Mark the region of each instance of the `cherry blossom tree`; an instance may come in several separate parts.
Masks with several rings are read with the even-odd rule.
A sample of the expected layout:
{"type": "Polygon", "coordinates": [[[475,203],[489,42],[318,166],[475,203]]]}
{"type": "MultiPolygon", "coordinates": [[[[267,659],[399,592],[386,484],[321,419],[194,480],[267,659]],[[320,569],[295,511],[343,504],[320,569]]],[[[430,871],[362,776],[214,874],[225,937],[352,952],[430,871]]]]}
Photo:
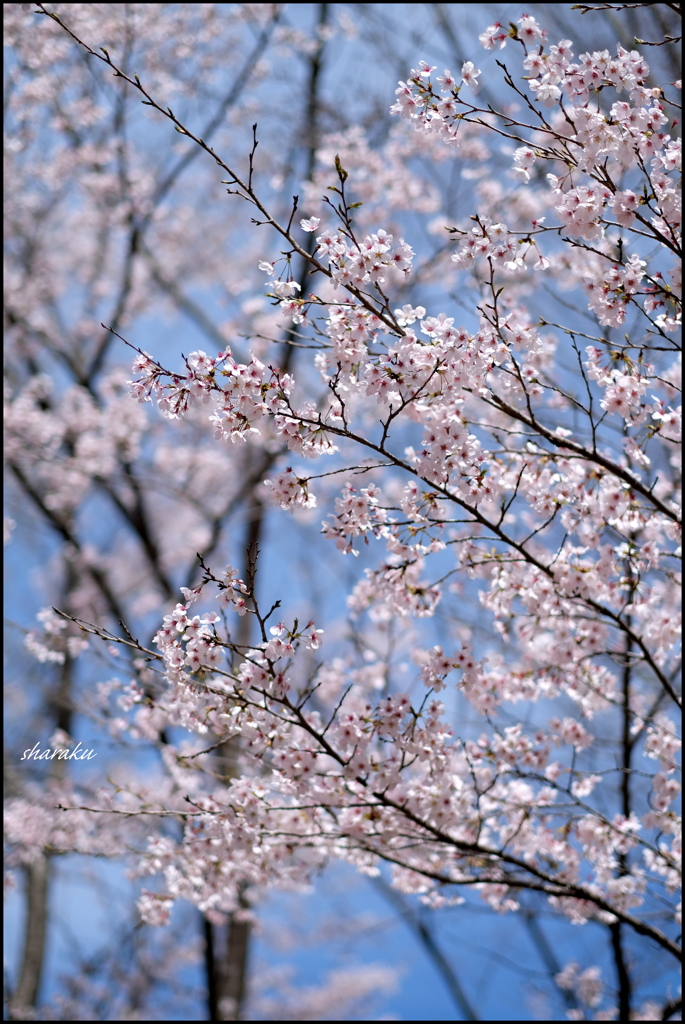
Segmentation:
{"type": "MultiPolygon", "coordinates": [[[[84,5],[36,5],[42,24],[15,29],[21,58],[37,69],[65,61],[63,103],[82,104],[100,136],[75,138],[57,160],[79,149],[79,172],[112,217],[93,250],[76,337],[64,342],[54,267],[37,265],[28,241],[47,231],[60,177],[46,167],[43,203],[17,204],[25,243],[8,313],[26,383],[10,396],[10,466],[16,482],[64,541],[63,598],[26,640],[38,661],[61,665],[59,742],[69,743],[72,710],[70,668],[86,643],[127,659],[127,678],[102,685],[88,707],[121,743],[143,739],[156,748],[164,771],[151,787],[133,773],[112,787],[84,788],[55,761],[48,794],[13,793],[7,813],[13,856],[27,865],[36,894],[46,883],[45,850],[119,856],[136,847],[136,872],[158,879],[138,899],[143,921],[165,926],[177,900],[195,905],[205,917],[207,956],[225,921],[229,982],[213,994],[212,1019],[234,1019],[241,1011],[247,929],[254,892],[306,885],[331,860],[346,863],[436,910],[477,898],[503,916],[544,908],[558,924],[604,928],[615,975],[590,962],[545,960],[572,1019],[669,1019],[680,1011],[673,978],[679,946],[678,728],[680,199],[677,82],[654,78],[675,35],[669,26],[638,48],[594,49],[549,35],[532,15],[482,28],[480,46],[454,72],[419,61],[387,100],[394,126],[380,145],[355,125],[319,138],[317,88],[329,20],[320,4],[317,42],[308,48],[305,119],[310,135],[291,162],[304,183],[287,210],[263,158],[260,119],[224,148],[212,137],[229,107],[244,127],[241,90],[279,24],[277,5],[238,6],[240,29],[254,21],[255,48],[207,127],[178,107],[194,99],[195,80],[170,73],[164,50],[184,34],[165,27],[149,72],[134,73],[124,23],[104,29],[84,5]],[[333,590],[355,560],[361,567],[347,594],[348,635],[267,568],[259,546],[265,508],[328,544],[333,590]],[[217,329],[183,289],[184,273],[220,274],[221,250],[209,244],[198,267],[184,268],[184,237],[216,239],[216,215],[265,279],[271,311],[217,329]],[[211,337],[213,355],[198,347],[175,362],[128,337],[127,310],[143,311],[153,283],[211,337]],[[150,183],[130,160],[125,113],[137,99],[181,138],[177,169],[150,183]],[[79,540],[76,510],[95,482],[137,538],[108,566],[79,540]],[[212,193],[201,213],[162,205],[167,191],[192,160],[204,161],[212,193]],[[88,109],[87,77],[97,64],[118,79],[114,126],[88,109]],[[445,220],[446,175],[427,182],[423,165],[458,166],[471,204],[445,220]],[[97,324],[102,278],[96,266],[122,238],[124,256],[107,319],[97,324]],[[228,515],[238,501],[251,508],[229,565],[216,559],[228,515]],[[128,396],[118,376],[100,377],[111,345],[135,349],[128,396]],[[49,351],[76,384],[55,397],[42,363],[49,351]],[[140,626],[127,612],[131,592],[142,602],[140,626]],[[639,970],[646,957],[657,967],[648,981],[639,970]],[[71,69],[83,60],[80,96],[71,69]]],[[[320,1019],[327,1001],[313,997],[288,1015],[320,1019]]],[[[61,206],[77,234],[89,208],[72,209],[61,206]]],[[[207,68],[220,37],[207,19],[207,68]]],[[[267,556],[292,569],[279,546],[267,556]]]]}
{"type": "MultiPolygon", "coordinates": [[[[180,142],[161,152],[143,147],[139,137],[131,139],[131,105],[124,96],[111,103],[101,82],[95,98],[89,66],[74,67],[72,48],[59,32],[34,36],[35,15],[11,4],[6,21],[15,61],[9,69],[10,165],[7,207],[11,245],[5,318],[13,348],[6,367],[11,391],[7,412],[8,466],[22,520],[34,511],[62,543],[51,573],[55,605],[136,629],[195,567],[197,551],[216,552],[247,507],[253,539],[260,534],[259,500],[252,492],[275,457],[263,451],[257,465],[203,457],[201,427],[196,425],[185,438],[149,426],[121,390],[126,376],[111,361],[110,335],[96,327],[98,317],[115,327],[157,309],[178,310],[213,346],[223,344],[227,323],[207,314],[187,293],[194,281],[218,278],[225,255],[222,239],[208,247],[209,227],[191,204],[169,203],[180,181],[190,177],[200,210],[205,182],[195,169],[195,154],[180,142]],[[120,517],[109,543],[93,536],[89,508],[95,490],[120,517]],[[38,149],[46,142],[35,126],[50,126],[50,162],[36,177],[38,149]],[[65,308],[64,289],[67,281],[79,281],[79,294],[69,293],[71,308],[65,308]],[[173,464],[174,472],[160,488],[160,470],[173,464]],[[178,526],[187,538],[186,550],[179,543],[178,526]],[[25,186],[29,167],[33,188],[25,186]]],[[[91,7],[73,9],[79,27],[103,34],[105,43],[122,45],[131,59],[144,46],[147,65],[169,85],[179,61],[197,55],[185,86],[179,79],[171,90],[180,102],[201,104],[205,136],[235,130],[267,70],[264,55],[273,47],[287,48],[303,64],[303,81],[294,84],[293,136],[302,117],[310,129],[287,161],[313,151],[318,110],[317,78],[325,42],[287,28],[280,7],[199,12],[194,8],[156,10],[144,5],[103,13],[91,7]],[[220,77],[219,55],[228,51],[241,57],[233,75],[220,77]],[[203,74],[204,86],[198,93],[196,76],[203,74]]],[[[26,732],[72,733],[81,708],[78,677],[85,644],[74,635],[64,636],[54,614],[45,608],[25,642],[44,666],[59,666],[53,692],[34,711],[26,732]]],[[[20,1005],[34,1002],[40,977],[50,882],[50,859],[27,857],[29,926],[17,998],[20,1005]]],[[[242,937],[234,985],[242,986],[248,925],[238,922],[233,930],[242,937]]],[[[227,942],[220,926],[206,922],[205,944],[227,942]]],[[[61,782],[70,765],[57,761],[49,767],[61,782]]],[[[227,238],[234,232],[231,216],[222,229],[227,238]]],[[[325,5],[318,18],[325,29],[325,5]]],[[[245,327],[245,316],[230,328],[245,327]]],[[[21,783],[11,779],[13,796],[21,783]]],[[[262,330],[271,326],[262,314],[262,330]]]]}

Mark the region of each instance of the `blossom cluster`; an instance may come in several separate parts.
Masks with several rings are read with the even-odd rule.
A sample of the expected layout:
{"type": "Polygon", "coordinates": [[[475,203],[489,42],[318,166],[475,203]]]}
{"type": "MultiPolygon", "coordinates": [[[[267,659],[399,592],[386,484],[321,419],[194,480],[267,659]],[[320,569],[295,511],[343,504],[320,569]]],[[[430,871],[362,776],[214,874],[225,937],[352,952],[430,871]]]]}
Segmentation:
{"type": "Polygon", "coordinates": [[[144,376],[129,382],[131,394],[140,402],[151,401],[153,394],[162,413],[171,420],[181,417],[187,412],[192,401],[198,398],[214,407],[209,419],[213,425],[216,438],[245,443],[250,435],[259,435],[260,431],[256,424],[265,416],[272,416],[277,433],[293,452],[312,458],[323,453],[332,453],[336,448],[327,437],[314,407],[306,403],[296,414],[288,401],[294,384],[291,376],[265,365],[253,355],[248,363],[237,363],[228,348],[211,359],[203,351],[193,352],[186,359],[188,374],[182,377],[164,370],[144,353],[134,359],[133,371],[144,376]]]}
{"type": "MultiPolygon", "coordinates": [[[[681,204],[678,186],[669,174],[681,166],[681,141],[668,133],[669,121],[660,89],[645,87],[650,67],[639,53],[618,46],[615,58],[607,50],[582,54],[575,64],[570,40],[563,40],[544,51],[544,34],[533,17],[526,15],[509,32],[494,24],[479,38],[486,49],[503,46],[513,37],[526,47],[523,66],[533,98],[547,107],[557,106],[565,97],[564,116],[515,150],[513,174],[525,183],[530,183],[540,159],[566,168],[547,175],[552,191],[552,204],[560,223],[569,234],[591,242],[603,239],[608,226],[630,227],[637,217],[677,253],[676,235],[681,221],[681,204]],[[620,185],[619,177],[647,164],[650,196],[620,185]],[[599,102],[596,110],[591,103],[603,88],[629,95],[613,103],[608,113],[599,102]],[[596,170],[604,162],[609,164],[605,173],[596,170]],[[577,181],[585,173],[588,182],[577,181]]],[[[437,92],[430,77],[434,69],[423,62],[406,83],[401,82],[392,112],[412,121],[418,132],[436,134],[448,141],[458,143],[461,126],[472,121],[479,124],[484,113],[462,99],[454,77],[447,71],[436,79],[437,92]]],[[[532,237],[512,234],[503,223],[479,220],[453,258],[461,270],[483,256],[495,265],[518,271],[531,264],[538,270],[550,267],[549,257],[538,254],[532,237]],[[534,264],[528,262],[528,255],[536,255],[534,264]]],[[[625,318],[625,307],[640,286],[639,256],[632,254],[626,267],[627,286],[607,275],[602,283],[588,289],[591,309],[598,312],[603,325],[619,326],[625,318]]],[[[675,330],[679,320],[670,309],[658,321],[665,330],[675,330]]],[[[537,235],[554,229],[538,217],[533,223],[537,235]]],[[[664,302],[665,290],[657,288],[657,301],[664,302]]],[[[653,308],[649,300],[644,305],[646,312],[653,308]]]]}
{"type": "MultiPolygon", "coordinates": [[[[415,845],[401,860],[406,869],[429,873],[425,856],[436,870],[440,850],[434,839],[449,836],[453,867],[442,867],[457,885],[461,879],[475,881],[484,899],[501,911],[517,908],[506,877],[491,864],[481,881],[474,880],[468,859],[478,852],[486,855],[502,842],[522,867],[533,852],[555,862],[552,901],[577,921],[587,920],[597,912],[593,899],[627,914],[644,900],[640,871],[616,882],[616,864],[629,850],[642,849],[650,865],[654,863],[653,847],[639,837],[645,826],[635,817],[580,815],[571,837],[559,838],[548,815],[557,798],[560,771],[571,772],[571,788],[563,791],[582,807],[601,777],[549,762],[552,747],[569,747],[579,754],[592,743],[593,735],[574,717],[556,718],[530,736],[520,724],[466,745],[453,740],[442,703],[431,696],[418,707],[406,692],[389,693],[374,707],[359,676],[348,688],[328,726],[319,711],[306,707],[297,684],[298,640],[314,650],[320,645],[320,632],[311,621],[304,631],[289,630],[281,623],[271,629],[271,638],[245,654],[234,682],[205,674],[210,681],[202,692],[192,678],[199,670],[191,665],[182,677],[168,660],[166,670],[173,687],[165,713],[201,735],[210,723],[218,736],[242,735],[246,770],[253,759],[272,769],[266,774],[245,774],[229,783],[225,799],[197,797],[198,813],[181,842],[154,838],[141,863],[141,871],[165,874],[167,890],[162,899],[189,898],[203,908],[233,906],[239,878],[262,884],[285,873],[291,881],[306,877],[327,855],[342,857],[370,871],[387,835],[407,830],[419,840],[428,828],[435,837],[426,849],[415,845]],[[574,895],[560,901],[557,894],[560,885],[571,884],[574,895]],[[582,875],[579,849],[591,867],[591,880],[582,875]],[[190,871],[202,849],[206,872],[190,871]],[[211,882],[220,863],[227,865],[220,885],[211,882]],[[534,774],[525,782],[518,775],[526,768],[534,774]]],[[[424,682],[432,691],[444,688],[446,675],[460,668],[465,691],[484,674],[483,662],[477,663],[467,643],[453,656],[447,657],[439,647],[422,653],[424,682]]],[[[183,606],[178,605],[168,624],[188,650],[193,644],[193,627],[183,606]]],[[[664,812],[677,793],[677,787],[657,781],[655,790],[664,812]]],[[[661,863],[670,870],[671,852],[664,843],[661,863]]],[[[164,923],[165,915],[148,912],[150,923],[164,923]]],[[[196,627],[199,636],[208,628],[203,620],[196,627]]],[[[397,872],[396,883],[404,888],[402,871],[397,872]]],[[[664,748],[652,744],[660,757],[664,748]]]]}

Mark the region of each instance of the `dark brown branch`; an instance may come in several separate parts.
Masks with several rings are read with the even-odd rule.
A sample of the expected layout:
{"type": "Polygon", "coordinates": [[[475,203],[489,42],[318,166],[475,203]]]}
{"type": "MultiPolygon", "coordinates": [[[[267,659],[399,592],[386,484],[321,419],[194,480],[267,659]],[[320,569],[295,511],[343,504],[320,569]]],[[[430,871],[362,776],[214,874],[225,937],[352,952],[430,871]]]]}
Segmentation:
{"type": "MultiPolygon", "coordinates": [[[[50,509],[46,505],[21,468],[15,463],[9,461],[8,465],[23,489],[57,533],[81,555],[82,549],[80,542],[69,526],[50,509]]],[[[106,602],[111,613],[117,622],[125,622],[125,617],[117,599],[107,580],[105,573],[96,566],[86,562],[84,567],[98,587],[106,602]]]]}
{"type": "MultiPolygon", "coordinates": [[[[42,854],[26,866],[27,907],[26,930],[20,976],[13,1002],[19,1007],[35,1006],[38,998],[43,967],[46,931],[47,927],[47,901],[49,870],[49,859],[42,854]]],[[[23,1016],[15,1019],[25,1019],[23,1016]]]]}
{"type": "Polygon", "coordinates": [[[418,913],[412,911],[406,900],[386,882],[382,875],[378,875],[372,880],[413,931],[430,957],[443,979],[459,1013],[467,1020],[476,1021],[480,1019],[473,1007],[452,965],[440,948],[432,931],[418,913]]]}

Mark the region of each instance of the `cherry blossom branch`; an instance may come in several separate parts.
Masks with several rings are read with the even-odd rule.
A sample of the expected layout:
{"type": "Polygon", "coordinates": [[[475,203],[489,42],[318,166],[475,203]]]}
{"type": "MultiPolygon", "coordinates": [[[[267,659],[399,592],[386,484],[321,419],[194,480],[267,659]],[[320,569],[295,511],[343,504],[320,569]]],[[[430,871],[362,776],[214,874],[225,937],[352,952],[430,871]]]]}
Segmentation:
{"type": "MultiPolygon", "coordinates": [[[[545,893],[552,896],[577,898],[594,904],[598,909],[611,915],[623,923],[629,925],[636,933],[652,939],[679,960],[682,958],[682,951],[678,943],[671,940],[656,929],[630,914],[618,910],[594,894],[576,886],[556,884],[554,879],[545,877],[544,873],[532,870],[532,874],[542,880],[538,882],[518,878],[503,878],[504,883],[514,889],[518,888],[545,893]]],[[[384,861],[412,871],[445,885],[482,885],[484,881],[483,877],[465,878],[455,878],[440,872],[406,863],[384,850],[369,844],[366,849],[384,861]]]]}
{"type": "Polygon", "coordinates": [[[629,484],[631,488],[646,498],[664,515],[680,525],[681,517],[652,493],[652,489],[647,487],[636,477],[594,449],[590,450],[567,436],[562,437],[545,427],[531,414],[527,415],[498,396],[493,393],[491,398],[484,398],[485,403],[494,405],[528,427],[536,434],[543,437],[557,448],[570,450],[584,459],[601,466],[613,475],[629,484]]]}

